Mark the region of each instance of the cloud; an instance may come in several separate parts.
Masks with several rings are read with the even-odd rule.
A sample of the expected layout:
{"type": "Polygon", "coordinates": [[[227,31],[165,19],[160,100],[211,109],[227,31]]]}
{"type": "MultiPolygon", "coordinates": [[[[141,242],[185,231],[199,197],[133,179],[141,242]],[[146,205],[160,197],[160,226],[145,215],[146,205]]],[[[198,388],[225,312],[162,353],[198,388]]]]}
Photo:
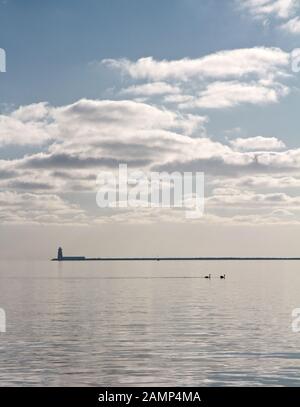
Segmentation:
{"type": "Polygon", "coordinates": [[[287,32],[293,34],[300,34],[300,17],[294,17],[285,23],[281,25],[281,29],[282,29],[287,32]]]}
{"type": "Polygon", "coordinates": [[[258,137],[242,138],[238,138],[230,141],[230,145],[232,146],[234,150],[245,151],[260,151],[265,150],[269,151],[280,150],[285,148],[285,144],[280,140],[274,137],[266,137],[256,136],[258,137]]]}
{"type": "Polygon", "coordinates": [[[22,107],[8,115],[2,114],[0,116],[0,147],[10,145],[19,145],[24,146],[28,145],[31,146],[36,145],[40,146],[47,143],[55,136],[54,127],[48,120],[48,111],[46,105],[42,103],[40,104],[34,104],[26,107],[22,107]]]}
{"type": "Polygon", "coordinates": [[[57,108],[53,110],[53,117],[61,126],[70,124],[73,128],[77,123],[79,119],[83,125],[88,123],[97,125],[119,127],[125,126],[129,124],[137,129],[169,128],[173,128],[181,125],[176,113],[169,111],[160,109],[145,103],[140,103],[128,100],[119,101],[105,100],[94,100],[82,99],[72,104],[57,108]]]}
{"type": "Polygon", "coordinates": [[[24,123],[28,123],[32,122],[35,123],[43,121],[45,121],[45,119],[51,119],[50,115],[52,110],[50,106],[45,102],[40,102],[42,103],[37,103],[29,105],[24,106],[20,106],[17,110],[11,112],[10,116],[15,119],[22,121],[24,123]]]}
{"type": "Polygon", "coordinates": [[[231,224],[237,224],[246,223],[250,225],[263,224],[279,224],[300,225],[299,213],[300,209],[300,201],[299,197],[280,192],[268,193],[256,193],[255,191],[224,189],[219,188],[214,190],[211,196],[206,199],[206,213],[212,216],[213,221],[219,223],[228,222],[231,224]]]}
{"type": "Polygon", "coordinates": [[[280,28],[292,34],[300,34],[300,29],[299,16],[297,15],[300,11],[300,7],[299,0],[236,0],[237,5],[241,8],[247,10],[250,14],[250,15],[256,19],[262,20],[264,23],[268,22],[270,18],[274,19],[275,26],[280,28]]]}
{"type": "Polygon", "coordinates": [[[269,174],[267,175],[263,174],[255,174],[255,176],[244,176],[236,178],[226,178],[228,179],[220,178],[214,179],[210,184],[224,190],[232,191],[238,188],[244,188],[257,190],[276,189],[295,189],[300,187],[300,177],[294,176],[288,176],[269,174]]]}
{"type": "Polygon", "coordinates": [[[276,103],[282,98],[288,95],[289,89],[283,82],[290,74],[289,70],[291,58],[290,54],[285,52],[278,48],[253,47],[253,48],[221,51],[216,53],[194,59],[168,60],[159,61],[149,57],[133,61],[123,59],[119,60],[105,60],[101,63],[110,68],[115,69],[128,76],[131,80],[140,82],[122,90],[121,94],[133,97],[140,97],[146,100],[159,95],[164,95],[159,104],[177,104],[180,109],[221,109],[237,106],[241,104],[249,104],[260,105],[272,103],[276,103]],[[140,81],[148,81],[141,85],[140,81]]]}
{"type": "Polygon", "coordinates": [[[242,83],[235,81],[229,81],[227,82],[215,82],[207,86],[208,87],[192,100],[185,103],[181,103],[180,107],[185,109],[190,108],[197,108],[216,109],[233,107],[245,103],[257,105],[263,105],[278,102],[281,97],[286,96],[289,92],[288,88],[282,85],[277,84],[272,84],[272,86],[267,86],[257,83],[242,83]]]}
{"type": "Polygon", "coordinates": [[[107,132],[128,127],[129,122],[131,129],[185,129],[191,131],[191,122],[190,118],[176,115],[176,113],[145,104],[127,100],[125,101],[100,101],[83,99],[71,105],[60,107],[54,107],[50,106],[45,103],[34,104],[27,106],[22,106],[18,109],[8,114],[4,114],[0,115],[0,147],[10,145],[32,146],[34,145],[41,146],[59,139],[63,140],[74,138],[71,134],[75,133],[77,137],[80,131],[76,126],[80,125],[82,129],[82,136],[98,137],[99,131],[99,127],[102,126],[102,131],[107,132]],[[93,134],[94,130],[98,134],[93,134]]]}
{"type": "Polygon", "coordinates": [[[280,217],[284,216],[282,217],[287,217],[294,216],[294,213],[288,210],[284,209],[277,209],[271,212],[271,216],[276,216],[276,217],[280,216],[280,217]]]}
{"type": "MultiPolygon", "coordinates": [[[[160,106],[128,100],[115,101],[83,99],[71,104],[57,107],[46,104],[38,104],[25,106],[2,116],[36,128],[39,124],[45,133],[44,139],[48,143],[39,145],[40,151],[27,153],[24,157],[0,161],[1,221],[6,222],[25,222],[58,223],[60,218],[62,223],[72,223],[72,218],[79,224],[91,223],[95,217],[92,210],[87,214],[79,206],[74,206],[63,198],[67,192],[73,192],[81,203],[81,192],[87,192],[95,199],[96,184],[95,180],[100,170],[117,170],[119,163],[128,163],[129,167],[141,169],[145,171],[204,171],[207,178],[217,176],[226,181],[223,187],[216,184],[214,194],[209,199],[210,216],[217,218],[224,217],[223,209],[238,208],[246,203],[258,215],[269,206],[272,210],[283,209],[285,205],[295,208],[298,204],[297,200],[291,201],[282,194],[280,183],[284,178],[284,189],[296,182],[300,169],[300,149],[286,149],[283,142],[276,138],[256,137],[244,139],[238,138],[229,142],[218,142],[209,137],[205,128],[207,118],[201,115],[185,114],[160,106]],[[273,195],[263,198],[258,190],[265,181],[258,177],[278,180],[271,186],[277,191],[271,191],[273,195]],[[251,191],[242,198],[237,198],[235,192],[241,185],[232,185],[232,179],[238,180],[240,176],[251,191]]],[[[141,213],[117,213],[115,217],[110,214],[102,214],[102,218],[126,219],[142,217],[141,213]]],[[[158,217],[178,219],[179,213],[168,215],[156,211],[147,217],[149,221],[158,217]]],[[[241,209],[237,209],[229,215],[233,218],[241,209]]],[[[97,202],[93,200],[94,210],[97,202]]]]}
{"type": "MultiPolygon", "coordinates": [[[[188,58],[172,61],[143,58],[136,61],[122,60],[105,60],[104,64],[126,74],[127,87],[116,91],[116,100],[98,100],[84,99],[62,106],[54,106],[48,103],[36,103],[0,114],[0,146],[18,146],[15,157],[0,160],[0,218],[1,222],[85,224],[95,222],[118,221],[176,221],[185,219],[180,211],[148,211],[144,208],[132,211],[102,212],[97,221],[96,192],[96,178],[100,171],[117,171],[120,163],[127,163],[129,167],[146,171],[196,171],[205,172],[208,186],[206,222],[261,222],[265,217],[270,223],[286,217],[284,211],[296,213],[300,202],[292,193],[299,186],[300,172],[300,149],[290,149],[280,140],[274,137],[239,137],[221,142],[210,135],[207,130],[208,117],[202,113],[202,109],[228,109],[244,104],[259,106],[278,102],[290,92],[285,82],[289,80],[291,55],[278,48],[255,47],[247,49],[229,50],[193,59],[188,58]],[[78,205],[71,204],[65,196],[70,196],[77,201],[78,205]],[[269,188],[267,194],[262,188],[269,188]],[[84,204],[89,208],[83,211],[84,204]],[[26,152],[20,157],[20,151],[26,152]]],[[[239,130],[235,132],[240,136],[243,132],[239,130]]]]}
{"type": "Polygon", "coordinates": [[[239,5],[247,9],[253,16],[261,18],[272,15],[278,18],[283,19],[288,18],[294,15],[297,10],[299,9],[299,5],[298,0],[242,0],[238,0],[239,5]]]}
{"type": "Polygon", "coordinates": [[[250,224],[263,223],[273,224],[280,223],[299,224],[300,200],[299,196],[294,196],[281,192],[271,192],[265,193],[242,189],[234,188],[229,188],[226,185],[222,188],[217,188],[213,190],[211,196],[207,197],[206,202],[206,212],[222,219],[224,216],[233,223],[240,223],[249,222],[250,224]]]}
{"type": "MultiPolygon", "coordinates": [[[[55,154],[50,154],[40,153],[35,155],[34,155],[27,158],[22,161],[21,167],[25,168],[34,169],[59,169],[63,168],[76,169],[101,167],[116,168],[120,161],[115,158],[103,157],[81,157],[77,155],[71,155],[67,153],[55,154]]],[[[129,160],[124,157],[124,163],[131,167],[140,167],[149,164],[149,161],[140,159],[133,160],[129,160]]]]}
{"type": "Polygon", "coordinates": [[[234,193],[221,190],[215,190],[213,196],[207,199],[207,205],[226,205],[242,207],[243,205],[243,209],[248,208],[252,208],[258,206],[259,210],[264,206],[271,207],[280,205],[284,205],[290,207],[300,208],[300,197],[293,197],[285,193],[280,192],[263,194],[250,191],[237,191],[234,193]]]}
{"type": "Polygon", "coordinates": [[[223,79],[228,78],[242,78],[249,75],[264,76],[269,73],[276,73],[287,66],[289,62],[289,54],[277,48],[254,47],[254,48],[230,50],[218,52],[217,53],[194,59],[185,58],[180,60],[172,61],[164,60],[158,61],[150,57],[142,58],[135,62],[125,59],[114,60],[110,59],[103,60],[101,63],[111,68],[117,69],[135,79],[144,79],[156,81],[175,79],[175,80],[186,81],[192,78],[196,78],[200,79],[209,78],[223,79]]]}
{"type": "Polygon", "coordinates": [[[188,95],[183,93],[184,94],[176,94],[166,95],[163,100],[165,104],[178,104],[183,106],[188,103],[190,102],[191,103],[193,102],[194,98],[192,95],[188,95]]]}
{"type": "Polygon", "coordinates": [[[30,191],[41,190],[49,190],[53,189],[53,185],[49,184],[45,182],[41,182],[23,181],[15,180],[13,181],[12,181],[7,184],[8,188],[15,189],[26,190],[30,191]]]}
{"type": "Polygon", "coordinates": [[[71,204],[56,195],[50,194],[18,193],[14,191],[0,191],[0,223],[40,223],[83,224],[87,222],[87,217],[84,211],[77,205],[71,204]]]}
{"type": "Polygon", "coordinates": [[[0,180],[6,179],[13,178],[17,175],[17,172],[12,170],[7,170],[3,169],[2,170],[0,166],[0,180]]]}
{"type": "Polygon", "coordinates": [[[168,94],[171,95],[180,93],[180,88],[177,86],[171,85],[167,83],[163,82],[151,82],[153,83],[148,83],[140,85],[134,85],[124,89],[122,89],[120,93],[124,95],[143,96],[152,96],[168,94]]]}
{"type": "Polygon", "coordinates": [[[200,136],[205,134],[204,125],[207,120],[205,116],[187,114],[183,115],[163,108],[159,108],[148,104],[131,101],[103,101],[81,100],[74,104],[54,109],[52,113],[56,129],[56,141],[48,147],[48,153],[40,153],[24,159],[24,165],[28,168],[32,167],[65,168],[111,167],[116,166],[118,162],[124,162],[131,166],[144,166],[156,161],[163,161],[170,158],[173,154],[181,155],[185,145],[193,142],[190,136],[195,135],[200,136]]]}

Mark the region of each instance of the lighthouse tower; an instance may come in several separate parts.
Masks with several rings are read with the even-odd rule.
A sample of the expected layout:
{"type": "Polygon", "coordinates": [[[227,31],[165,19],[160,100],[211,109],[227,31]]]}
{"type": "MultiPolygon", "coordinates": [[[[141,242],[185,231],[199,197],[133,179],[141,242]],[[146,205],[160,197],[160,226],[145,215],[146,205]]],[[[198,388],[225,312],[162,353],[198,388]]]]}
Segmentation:
{"type": "Polygon", "coordinates": [[[61,247],[59,247],[58,250],[57,260],[60,261],[64,260],[63,259],[63,252],[61,247]]]}

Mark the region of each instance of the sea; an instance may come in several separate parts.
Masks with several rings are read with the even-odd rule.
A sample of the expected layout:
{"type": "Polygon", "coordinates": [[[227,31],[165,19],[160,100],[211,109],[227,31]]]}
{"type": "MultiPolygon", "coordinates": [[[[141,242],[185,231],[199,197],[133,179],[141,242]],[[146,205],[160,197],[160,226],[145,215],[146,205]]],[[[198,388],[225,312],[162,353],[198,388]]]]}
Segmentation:
{"type": "Polygon", "coordinates": [[[300,334],[295,327],[295,309],[300,308],[300,262],[285,261],[145,262],[100,262],[0,261],[0,305],[2,318],[6,320],[5,332],[0,332],[0,386],[249,386],[300,386],[300,334]],[[211,273],[211,279],[203,278],[211,273]],[[227,279],[219,279],[224,273],[227,279]]]}

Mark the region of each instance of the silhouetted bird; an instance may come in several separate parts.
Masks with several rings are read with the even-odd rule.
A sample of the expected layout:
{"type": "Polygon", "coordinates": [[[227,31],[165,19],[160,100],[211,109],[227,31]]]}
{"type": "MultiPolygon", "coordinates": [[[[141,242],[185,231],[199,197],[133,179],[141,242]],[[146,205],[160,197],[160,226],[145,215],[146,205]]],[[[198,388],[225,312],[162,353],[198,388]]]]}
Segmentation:
{"type": "Polygon", "coordinates": [[[211,279],[211,274],[207,275],[209,276],[205,276],[205,279],[211,279]]]}
{"type": "Polygon", "coordinates": [[[225,273],[224,275],[222,275],[221,274],[220,279],[225,279],[226,277],[225,273]]]}

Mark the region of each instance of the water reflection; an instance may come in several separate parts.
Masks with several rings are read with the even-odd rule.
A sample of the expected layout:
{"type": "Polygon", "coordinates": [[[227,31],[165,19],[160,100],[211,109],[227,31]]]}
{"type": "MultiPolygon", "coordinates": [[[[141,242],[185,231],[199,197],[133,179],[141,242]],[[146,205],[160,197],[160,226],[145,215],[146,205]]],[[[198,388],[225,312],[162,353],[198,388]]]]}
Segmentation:
{"type": "Polygon", "coordinates": [[[171,385],[218,386],[241,385],[274,386],[284,385],[299,386],[300,351],[300,335],[291,331],[291,313],[293,308],[300,307],[298,288],[300,279],[296,263],[279,262],[257,263],[133,263],[104,264],[98,263],[38,263],[2,262],[0,273],[0,307],[5,309],[7,318],[7,333],[0,335],[0,385],[49,385],[54,386],[171,385]],[[210,272],[213,278],[208,280],[202,278],[210,272]],[[227,280],[220,280],[220,275],[225,273],[227,280]]]}

